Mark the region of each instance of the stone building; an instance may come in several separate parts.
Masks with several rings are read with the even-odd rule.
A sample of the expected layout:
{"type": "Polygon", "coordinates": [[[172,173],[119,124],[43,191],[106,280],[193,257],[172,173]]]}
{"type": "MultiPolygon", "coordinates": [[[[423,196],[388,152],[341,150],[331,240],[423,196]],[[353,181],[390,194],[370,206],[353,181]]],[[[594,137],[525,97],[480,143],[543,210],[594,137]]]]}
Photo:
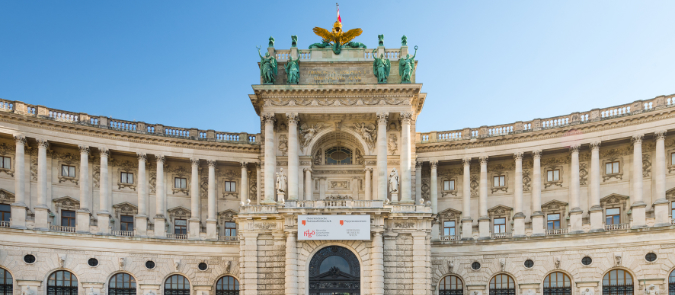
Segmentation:
{"type": "Polygon", "coordinates": [[[675,94],[550,118],[440,132],[417,132],[415,124],[427,97],[413,74],[408,84],[397,69],[409,47],[345,48],[337,55],[331,48],[276,50],[272,41],[266,52],[279,63],[274,82],[254,85],[249,98],[261,123],[260,134],[182,128],[64,111],[17,101],[0,100],[0,294],[110,295],[347,294],[427,294],[478,295],[655,294],[675,291],[675,232],[672,224],[675,196],[675,138],[669,128],[675,129],[675,94]],[[387,83],[378,83],[373,64],[378,56],[389,60],[387,83]],[[287,84],[286,64],[299,59],[299,84],[287,84]]]}

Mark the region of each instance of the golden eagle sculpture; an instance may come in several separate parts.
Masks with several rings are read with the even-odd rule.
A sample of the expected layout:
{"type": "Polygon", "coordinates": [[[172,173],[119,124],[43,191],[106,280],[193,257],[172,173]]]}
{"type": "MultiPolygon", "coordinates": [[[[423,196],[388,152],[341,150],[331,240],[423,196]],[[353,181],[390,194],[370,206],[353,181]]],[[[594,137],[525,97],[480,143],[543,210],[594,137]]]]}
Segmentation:
{"type": "Polygon", "coordinates": [[[313,28],[314,33],[322,38],[322,42],[313,44],[308,48],[321,48],[332,47],[335,54],[340,54],[342,47],[355,48],[367,48],[364,44],[357,42],[350,41],[362,34],[363,30],[359,28],[353,29],[346,32],[342,31],[342,25],[340,21],[336,21],[331,31],[318,27],[313,28]]]}

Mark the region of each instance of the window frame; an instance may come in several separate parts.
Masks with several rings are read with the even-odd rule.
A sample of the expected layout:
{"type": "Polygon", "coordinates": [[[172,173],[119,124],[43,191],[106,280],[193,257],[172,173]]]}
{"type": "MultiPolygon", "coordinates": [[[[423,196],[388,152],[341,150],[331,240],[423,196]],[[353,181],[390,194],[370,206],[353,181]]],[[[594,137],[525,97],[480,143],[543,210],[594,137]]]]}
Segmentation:
{"type": "Polygon", "coordinates": [[[72,227],[76,227],[77,223],[77,219],[76,221],[77,216],[76,211],[72,210],[61,210],[60,213],[60,218],[61,216],[60,223],[61,226],[72,227]],[[72,216],[64,216],[64,213],[68,213],[68,214],[72,213],[72,216]],[[68,225],[64,225],[64,220],[67,221],[68,225]],[[72,224],[72,225],[69,224],[73,223],[72,224]]]}
{"type": "Polygon", "coordinates": [[[188,220],[186,219],[181,218],[178,218],[174,219],[174,234],[179,235],[179,234],[184,235],[188,234],[188,220]],[[185,225],[178,225],[177,222],[179,221],[184,221],[185,223],[185,225]],[[177,232],[182,229],[185,232],[177,232]]]}
{"type": "Polygon", "coordinates": [[[227,193],[235,193],[239,190],[236,189],[238,188],[237,181],[231,180],[225,180],[224,183],[224,192],[227,193]],[[230,185],[230,189],[233,184],[234,188],[233,190],[228,190],[228,184],[230,185]]]}
{"type": "Polygon", "coordinates": [[[560,174],[560,169],[547,169],[546,172],[547,182],[559,182],[561,178],[560,179],[561,172],[560,174]],[[550,178],[552,179],[549,179],[549,173],[551,177],[550,178]],[[557,171],[557,176],[556,174],[557,171]]]}
{"type": "Polygon", "coordinates": [[[612,269],[603,275],[602,284],[602,294],[624,295],[628,295],[635,294],[635,279],[631,273],[623,269],[612,269]],[[617,284],[611,284],[612,278],[612,273],[616,274],[616,278],[617,284]],[[619,278],[619,273],[623,274],[623,278],[624,284],[618,284],[619,278]],[[626,284],[627,278],[630,277],[630,284],[626,284]],[[606,281],[608,282],[606,285],[606,281]]]}
{"type": "Polygon", "coordinates": [[[238,233],[237,232],[237,226],[236,222],[232,221],[225,221],[223,224],[223,235],[225,236],[232,237],[236,237],[238,233]]]}
{"type": "Polygon", "coordinates": [[[558,213],[547,213],[546,216],[546,229],[548,230],[552,230],[561,229],[562,227],[562,214],[558,213]],[[557,214],[558,218],[557,220],[551,220],[548,218],[551,216],[553,216],[557,214]],[[553,228],[550,227],[550,222],[553,222],[554,224],[553,228]],[[555,223],[557,221],[557,225],[556,227],[555,223]]]}
{"type": "Polygon", "coordinates": [[[442,222],[442,235],[445,236],[457,236],[457,222],[454,220],[445,220],[443,221],[442,222]],[[452,223],[452,225],[446,226],[446,223],[452,223]],[[446,232],[446,229],[448,229],[448,234],[444,233],[446,232]]]}
{"type": "Polygon", "coordinates": [[[177,189],[188,189],[188,182],[186,177],[175,176],[174,179],[174,188],[177,189]],[[177,186],[178,182],[176,181],[181,180],[180,185],[182,185],[184,180],[185,183],[185,187],[181,187],[177,186]]]}
{"type": "Polygon", "coordinates": [[[138,288],[137,290],[138,285],[135,277],[128,273],[120,272],[113,275],[108,281],[108,295],[133,295],[138,293],[138,288]],[[121,284],[122,286],[121,288],[117,285],[121,284]],[[116,287],[110,287],[114,285],[116,287]],[[121,283],[120,280],[120,276],[121,278],[121,283]]]}
{"type": "Polygon", "coordinates": [[[614,160],[616,161],[607,161],[604,163],[605,167],[605,175],[615,175],[622,174],[621,171],[621,162],[618,160],[614,160]],[[611,169],[611,172],[607,172],[608,164],[611,169]]]}
{"type": "Polygon", "coordinates": [[[438,284],[438,288],[439,292],[438,295],[463,295],[464,286],[464,282],[459,276],[450,274],[443,277],[439,280],[438,284]],[[454,279],[454,283],[453,281],[447,279],[454,279]]]}
{"type": "Polygon", "coordinates": [[[125,231],[134,231],[134,216],[124,214],[126,215],[121,215],[119,216],[120,224],[120,230],[125,231]],[[128,217],[132,220],[130,221],[126,221],[122,220],[126,217],[128,217]],[[131,228],[129,230],[129,224],[131,228]],[[126,224],[126,229],[125,227],[126,224]]]}
{"type": "Polygon", "coordinates": [[[544,295],[572,295],[572,288],[573,284],[572,280],[570,276],[563,272],[558,271],[554,271],[545,276],[544,280],[542,282],[542,290],[544,295]],[[562,286],[559,286],[558,283],[559,275],[563,276],[562,277],[562,286]],[[555,276],[555,280],[556,286],[551,286],[553,285],[552,280],[555,276]],[[566,285],[569,284],[569,286],[566,285]]]}
{"type": "Polygon", "coordinates": [[[79,290],[79,281],[77,277],[71,272],[66,270],[58,270],[53,272],[48,276],[47,283],[47,295],[77,295],[79,290]],[[64,274],[69,274],[69,279],[67,280],[64,279],[64,274]],[[59,275],[60,274],[62,284],[60,286],[58,282],[59,280],[59,275]],[[65,285],[65,282],[68,282],[68,286],[65,285]]]}
{"type": "Polygon", "coordinates": [[[125,171],[120,171],[120,183],[127,184],[127,185],[134,184],[135,180],[134,175],[134,173],[125,171]],[[128,181],[129,176],[131,176],[131,182],[128,181]]]}
{"type": "Polygon", "coordinates": [[[12,157],[4,156],[0,156],[0,169],[11,170],[12,168],[12,157]],[[8,160],[9,167],[5,167],[8,165],[5,165],[8,160]]]}
{"type": "Polygon", "coordinates": [[[494,219],[493,217],[492,224],[493,234],[507,233],[507,228],[506,224],[508,220],[506,217],[495,217],[494,219]],[[497,220],[502,220],[504,221],[503,224],[496,224],[497,220]],[[496,231],[497,227],[499,227],[499,231],[498,232],[496,231]]]}
{"type": "Polygon", "coordinates": [[[7,204],[0,204],[0,221],[10,221],[11,217],[11,205],[7,204]]]}
{"type": "Polygon", "coordinates": [[[616,224],[621,224],[622,222],[622,212],[621,208],[617,207],[611,207],[607,208],[604,208],[604,217],[605,225],[616,224]],[[607,223],[608,217],[608,216],[617,217],[618,215],[619,221],[618,223],[614,223],[614,218],[612,218],[612,223],[607,223]],[[616,214],[609,215],[607,211],[609,210],[613,210],[614,209],[618,210],[618,213],[616,214]]]}
{"type": "Polygon", "coordinates": [[[174,274],[168,277],[167,277],[162,285],[164,295],[191,295],[191,285],[189,280],[184,276],[180,274],[174,274]],[[183,286],[187,285],[187,290],[186,288],[178,289],[180,288],[173,289],[175,288],[166,288],[171,285],[183,285],[183,286]],[[175,277],[178,278],[177,279],[175,284],[168,281],[175,277]],[[179,279],[181,279],[181,283],[177,281],[179,279]]]}
{"type": "Polygon", "coordinates": [[[507,274],[502,273],[496,275],[491,278],[488,285],[489,291],[489,295],[515,295],[518,290],[518,287],[513,277],[507,274]],[[501,288],[504,283],[502,281],[505,277],[506,283],[507,288],[501,288]],[[497,277],[501,278],[497,284],[497,277]],[[498,287],[497,285],[501,285],[498,287]]]}
{"type": "Polygon", "coordinates": [[[61,177],[72,178],[76,178],[77,176],[77,170],[76,166],[72,166],[67,164],[61,164],[61,174],[60,172],[61,177]],[[68,167],[67,171],[68,175],[64,175],[64,168],[68,167]],[[73,175],[69,175],[71,174],[71,171],[73,175]]]}

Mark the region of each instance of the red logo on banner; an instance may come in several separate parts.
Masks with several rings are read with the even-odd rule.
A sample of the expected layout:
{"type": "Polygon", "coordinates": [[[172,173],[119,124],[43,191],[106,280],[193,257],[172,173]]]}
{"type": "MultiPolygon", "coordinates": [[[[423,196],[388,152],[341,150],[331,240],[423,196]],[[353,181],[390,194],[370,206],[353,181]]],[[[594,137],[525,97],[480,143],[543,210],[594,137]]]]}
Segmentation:
{"type": "Polygon", "coordinates": [[[316,234],[316,232],[312,230],[307,230],[304,232],[304,236],[309,238],[313,238],[311,237],[316,234]]]}
{"type": "Polygon", "coordinates": [[[340,220],[340,224],[341,226],[344,225],[344,220],[340,220]]]}
{"type": "Polygon", "coordinates": [[[306,220],[302,220],[301,222],[303,226],[306,226],[306,220]]]}

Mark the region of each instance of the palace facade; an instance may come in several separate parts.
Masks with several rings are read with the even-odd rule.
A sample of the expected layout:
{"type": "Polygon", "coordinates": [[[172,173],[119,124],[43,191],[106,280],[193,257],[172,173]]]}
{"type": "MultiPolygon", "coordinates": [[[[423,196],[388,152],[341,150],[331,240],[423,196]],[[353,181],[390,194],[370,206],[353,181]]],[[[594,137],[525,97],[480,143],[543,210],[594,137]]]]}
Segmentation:
{"type": "Polygon", "coordinates": [[[329,48],[279,50],[271,43],[266,52],[279,63],[274,82],[253,85],[249,98],[262,125],[258,134],[182,128],[71,112],[17,101],[0,101],[0,294],[45,295],[140,295],[319,294],[586,295],[675,294],[675,228],[672,224],[675,201],[675,117],[675,95],[661,96],[606,108],[507,124],[438,132],[418,132],[415,125],[427,97],[413,74],[409,83],[402,83],[399,60],[409,54],[408,48],[343,48],[339,55],[329,48]],[[366,220],[353,232],[354,238],[334,235],[346,220],[366,220]],[[341,225],[305,231],[305,221],[337,219],[341,225]],[[288,84],[285,64],[299,60],[299,84],[288,84]],[[375,56],[388,60],[386,83],[374,75],[375,56]]]}

